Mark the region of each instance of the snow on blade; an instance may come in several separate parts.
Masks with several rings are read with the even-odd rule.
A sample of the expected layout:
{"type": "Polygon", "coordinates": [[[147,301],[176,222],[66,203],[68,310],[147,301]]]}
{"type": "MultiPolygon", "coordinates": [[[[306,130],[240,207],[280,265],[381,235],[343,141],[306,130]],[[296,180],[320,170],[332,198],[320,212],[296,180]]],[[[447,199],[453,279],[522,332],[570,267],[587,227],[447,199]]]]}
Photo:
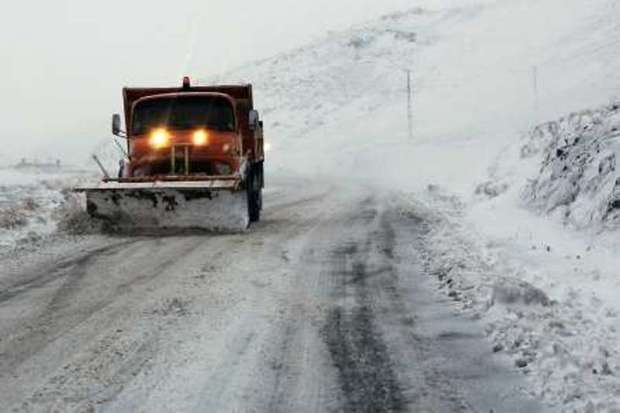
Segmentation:
{"type": "Polygon", "coordinates": [[[213,191],[200,189],[158,189],[154,190],[136,189],[114,189],[102,190],[92,189],[86,191],[88,212],[91,216],[109,221],[114,227],[129,229],[151,230],[162,229],[198,229],[219,232],[239,232],[247,229],[249,222],[247,211],[247,199],[246,192],[213,191]]]}

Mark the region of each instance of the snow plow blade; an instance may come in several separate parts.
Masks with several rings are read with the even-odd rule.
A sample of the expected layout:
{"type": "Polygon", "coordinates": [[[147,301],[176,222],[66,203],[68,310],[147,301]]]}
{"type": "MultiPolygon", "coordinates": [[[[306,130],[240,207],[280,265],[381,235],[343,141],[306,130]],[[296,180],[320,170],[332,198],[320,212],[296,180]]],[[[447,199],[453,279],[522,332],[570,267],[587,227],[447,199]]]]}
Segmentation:
{"type": "Polygon", "coordinates": [[[128,230],[191,229],[221,232],[238,232],[246,230],[249,224],[247,192],[240,188],[240,181],[233,179],[202,179],[204,180],[183,181],[103,182],[95,186],[75,188],[77,192],[84,192],[86,196],[86,206],[88,214],[93,218],[107,221],[115,227],[128,230]]]}

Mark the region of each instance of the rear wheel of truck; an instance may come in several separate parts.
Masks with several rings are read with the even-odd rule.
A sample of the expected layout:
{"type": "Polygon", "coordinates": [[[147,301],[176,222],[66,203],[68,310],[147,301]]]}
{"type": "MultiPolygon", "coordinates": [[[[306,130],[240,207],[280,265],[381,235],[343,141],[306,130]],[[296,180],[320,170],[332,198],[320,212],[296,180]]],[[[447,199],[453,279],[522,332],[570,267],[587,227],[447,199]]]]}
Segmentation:
{"type": "Polygon", "coordinates": [[[260,222],[261,202],[261,196],[262,198],[261,190],[256,190],[253,194],[250,199],[251,204],[249,217],[251,223],[260,222]]]}
{"type": "Polygon", "coordinates": [[[248,201],[248,211],[249,219],[250,223],[259,222],[260,218],[260,212],[262,208],[262,189],[260,183],[260,179],[258,175],[255,171],[249,173],[247,189],[248,201]]]}

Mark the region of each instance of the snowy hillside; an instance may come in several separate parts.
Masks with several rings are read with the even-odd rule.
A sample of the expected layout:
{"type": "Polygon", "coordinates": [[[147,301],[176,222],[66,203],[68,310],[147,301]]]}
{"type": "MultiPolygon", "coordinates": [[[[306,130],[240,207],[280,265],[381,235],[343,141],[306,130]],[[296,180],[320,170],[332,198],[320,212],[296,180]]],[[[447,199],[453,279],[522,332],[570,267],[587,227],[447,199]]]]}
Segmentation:
{"type": "Polygon", "coordinates": [[[417,31],[423,23],[428,23],[429,17],[423,9],[414,10],[387,17],[377,24],[346,32],[333,34],[323,40],[305,47],[247,67],[226,75],[212,79],[219,82],[237,81],[253,83],[256,91],[257,106],[261,108],[272,135],[287,138],[299,137],[326,125],[342,121],[344,111],[351,106],[362,110],[360,116],[384,106],[403,96],[403,68],[412,68],[414,55],[417,45],[417,31]]]}
{"type": "Polygon", "coordinates": [[[254,83],[258,108],[262,110],[272,151],[270,155],[271,165],[330,175],[360,173],[360,165],[376,181],[421,189],[425,184],[438,182],[462,193],[471,193],[476,181],[487,175],[486,166],[492,162],[497,152],[542,119],[553,119],[568,113],[608,102],[619,91],[620,62],[614,58],[613,45],[620,36],[614,18],[618,10],[611,0],[597,0],[584,7],[582,2],[551,0],[541,2],[469,2],[454,8],[417,8],[380,19],[327,37],[310,45],[225,74],[204,79],[202,83],[245,81],[254,83]],[[414,141],[407,143],[407,107],[406,70],[412,70],[414,141]],[[403,180],[403,171],[415,164],[416,180],[403,180]],[[306,156],[311,147],[323,153],[319,160],[306,156]],[[379,159],[390,157],[389,164],[375,161],[379,159]]]}

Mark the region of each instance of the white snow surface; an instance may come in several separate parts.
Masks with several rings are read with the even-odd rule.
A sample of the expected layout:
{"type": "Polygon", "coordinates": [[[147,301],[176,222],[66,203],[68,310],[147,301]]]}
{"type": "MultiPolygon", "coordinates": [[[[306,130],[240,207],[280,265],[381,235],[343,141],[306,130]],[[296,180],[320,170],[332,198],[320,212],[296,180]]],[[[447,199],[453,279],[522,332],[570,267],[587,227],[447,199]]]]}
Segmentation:
{"type": "MultiPolygon", "coordinates": [[[[617,349],[620,306],[617,299],[620,286],[616,271],[620,263],[617,253],[617,178],[615,162],[617,150],[618,106],[612,103],[576,112],[536,126],[507,147],[489,169],[489,177],[479,184],[467,217],[466,230],[478,238],[476,251],[482,251],[479,268],[484,268],[482,280],[459,268],[450,276],[460,282],[471,283],[485,291],[469,302],[474,306],[488,307],[488,333],[498,346],[515,356],[517,361],[525,361],[539,395],[554,406],[581,411],[613,411],[619,408],[620,382],[617,377],[620,355],[617,349]],[[544,293],[544,298],[535,306],[509,305],[507,313],[498,312],[493,297],[506,286],[497,286],[497,274],[524,283],[526,290],[544,293]],[[487,301],[479,299],[486,295],[487,301]]],[[[451,246],[452,227],[448,233],[438,233],[438,242],[451,246]]],[[[451,269],[463,261],[457,254],[448,253],[454,258],[443,265],[451,269]]]]}
{"type": "MultiPolygon", "coordinates": [[[[616,179],[615,164],[618,116],[613,104],[620,96],[620,56],[615,52],[620,42],[620,6],[613,0],[466,1],[449,7],[431,3],[328,36],[305,47],[204,80],[223,82],[247,81],[254,84],[257,104],[265,120],[268,145],[267,175],[303,174],[317,182],[334,180],[351,185],[368,185],[399,192],[426,221],[423,265],[454,302],[454,311],[467,313],[485,323],[489,341],[528,378],[531,393],[556,411],[611,411],[620,409],[620,353],[617,348],[620,309],[617,248],[614,244],[618,234],[615,222],[616,179]],[[412,70],[414,134],[407,137],[406,70],[412,70]]],[[[4,204],[18,205],[35,192],[50,205],[61,203],[59,189],[43,190],[38,178],[18,176],[2,171],[4,204]]],[[[23,229],[0,232],[1,240],[21,238],[24,231],[46,232],[29,224],[23,229]]],[[[104,144],[96,150],[114,165],[114,151],[104,144]]]]}
{"type": "Polygon", "coordinates": [[[81,172],[60,171],[54,172],[34,170],[18,170],[10,168],[0,169],[0,255],[4,254],[17,246],[35,243],[56,231],[58,223],[68,198],[70,189],[73,184],[83,179],[81,172]]]}
{"type": "Polygon", "coordinates": [[[521,149],[521,158],[535,157],[540,162],[540,169],[535,177],[528,182],[522,193],[523,201],[540,212],[555,215],[569,225],[577,228],[618,229],[618,208],[620,208],[620,183],[616,169],[616,161],[620,148],[620,102],[594,110],[590,110],[574,113],[567,117],[538,126],[528,135],[528,139],[521,149]],[[538,158],[542,155],[542,163],[538,158]]]}

